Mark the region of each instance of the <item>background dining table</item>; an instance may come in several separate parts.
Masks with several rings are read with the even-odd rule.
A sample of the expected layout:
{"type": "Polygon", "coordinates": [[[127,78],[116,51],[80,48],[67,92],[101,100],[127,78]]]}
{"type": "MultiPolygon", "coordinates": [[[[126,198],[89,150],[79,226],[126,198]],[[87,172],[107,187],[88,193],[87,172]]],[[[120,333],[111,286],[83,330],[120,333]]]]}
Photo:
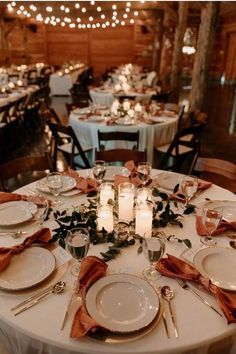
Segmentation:
{"type": "MultiPolygon", "coordinates": [[[[235,324],[228,325],[226,319],[220,316],[199,301],[189,292],[181,288],[174,279],[167,278],[163,276],[153,284],[157,288],[163,285],[170,285],[174,290],[175,297],[172,301],[180,338],[175,338],[173,329],[170,325],[170,317],[167,317],[171,339],[167,338],[162,321],[159,321],[152,331],[143,336],[139,335],[133,340],[111,344],[86,336],[78,340],[74,340],[69,337],[73,316],[73,309],[70,313],[64,331],[60,330],[70,294],[75,279],[71,274],[71,264],[63,266],[60,279],[67,282],[66,290],[58,295],[52,295],[40,303],[16,317],[9,309],[32,294],[33,290],[13,292],[0,291],[0,339],[8,349],[10,354],[71,354],[76,353],[85,354],[132,354],[181,353],[185,352],[201,354],[206,353],[212,344],[230,337],[236,334],[236,328],[235,324]]],[[[184,243],[168,241],[166,245],[166,253],[172,254],[178,257],[201,249],[200,239],[195,230],[195,214],[184,215],[182,228],[175,226],[169,226],[164,229],[166,235],[174,234],[181,239],[188,238],[192,243],[192,248],[189,252],[184,243]]],[[[121,254],[116,258],[108,263],[109,267],[109,273],[127,273],[141,276],[143,269],[149,264],[143,254],[137,254],[138,243],[122,250],[121,254]]],[[[210,188],[195,196],[191,203],[197,204],[206,202],[206,198],[213,200],[227,200],[236,203],[236,195],[213,184],[210,188]]],[[[70,197],[66,196],[62,197],[64,203],[63,208],[69,208],[80,205],[87,200],[86,194],[79,193],[70,197]]],[[[11,246],[22,241],[24,236],[16,240],[7,235],[1,235],[1,246],[11,246]]],[[[107,249],[107,244],[91,245],[89,255],[100,256],[100,252],[107,249]]],[[[31,233],[36,226],[33,222],[29,221],[16,227],[31,233]]],[[[31,191],[36,191],[36,185],[33,183],[18,190],[19,193],[27,194],[31,191]]],[[[202,296],[218,309],[218,305],[212,295],[201,291],[202,296]]],[[[53,230],[56,224],[51,216],[44,224],[53,230]]],[[[223,246],[228,247],[229,239],[223,236],[220,241],[223,246]]],[[[45,288],[49,282],[56,282],[58,275],[40,285],[45,288]]],[[[153,170],[151,174],[157,176],[157,183],[163,171],[153,170]]],[[[180,180],[181,176],[176,174],[175,181],[180,180]]],[[[89,171],[78,171],[85,176],[89,171]]],[[[178,211],[182,214],[183,210],[180,206],[178,211]]],[[[5,228],[1,227],[0,231],[5,228]]]]}
{"type": "MultiPolygon", "coordinates": [[[[163,122],[154,124],[147,124],[143,122],[137,122],[137,124],[129,125],[118,125],[120,124],[107,125],[106,121],[100,118],[99,122],[93,122],[92,119],[81,120],[79,115],[75,111],[71,111],[69,118],[69,124],[73,129],[79,140],[83,144],[88,144],[93,146],[94,148],[99,149],[98,134],[98,130],[105,132],[113,131],[128,132],[135,132],[139,131],[139,150],[143,151],[147,148],[147,158],[148,162],[153,163],[153,153],[154,147],[170,143],[173,139],[177,130],[178,120],[178,116],[171,117],[163,116],[163,122]]],[[[106,144],[106,149],[125,148],[130,148],[134,147],[129,142],[121,141],[114,141],[106,144]]]]}

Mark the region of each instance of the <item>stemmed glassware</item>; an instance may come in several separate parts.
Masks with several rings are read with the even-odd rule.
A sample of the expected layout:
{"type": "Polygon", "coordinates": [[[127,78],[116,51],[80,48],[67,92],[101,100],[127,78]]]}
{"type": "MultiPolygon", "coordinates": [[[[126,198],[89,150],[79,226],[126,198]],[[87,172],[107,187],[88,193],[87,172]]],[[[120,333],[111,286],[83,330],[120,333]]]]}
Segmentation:
{"type": "Polygon", "coordinates": [[[189,202],[196,192],[198,188],[198,178],[194,176],[191,176],[187,175],[183,177],[181,183],[182,192],[185,197],[185,206],[187,206],[189,202]]]}
{"type": "Polygon", "coordinates": [[[96,160],[93,164],[93,169],[92,167],[94,177],[99,184],[101,184],[105,176],[106,168],[106,162],[102,160],[96,160]]]}
{"type": "Polygon", "coordinates": [[[202,236],[201,238],[201,242],[205,245],[212,246],[216,246],[217,242],[212,236],[213,232],[216,230],[222,219],[223,211],[223,209],[219,207],[215,208],[206,208],[208,207],[202,209],[202,222],[206,230],[207,234],[207,236],[202,236]]]}
{"type": "Polygon", "coordinates": [[[35,205],[34,204],[36,196],[30,196],[28,198],[27,196],[27,201],[29,204],[29,209],[32,215],[37,222],[37,223],[41,228],[48,214],[49,207],[49,203],[47,199],[42,196],[39,196],[40,200],[40,203],[38,203],[36,213],[34,213],[34,209],[35,205]]]}
{"type": "Polygon", "coordinates": [[[155,268],[156,263],[160,260],[163,255],[165,251],[165,246],[166,240],[163,236],[158,233],[154,233],[152,237],[143,238],[143,244],[142,242],[143,250],[144,254],[149,262],[150,262],[150,266],[149,267],[144,269],[143,272],[144,277],[149,280],[153,280],[157,279],[161,276],[160,274],[155,268]]]}
{"type": "Polygon", "coordinates": [[[152,168],[151,164],[147,162],[140,162],[138,165],[137,169],[137,173],[139,178],[142,182],[142,185],[145,186],[150,179],[151,172],[152,168]]]}
{"type": "Polygon", "coordinates": [[[70,232],[66,238],[66,242],[67,248],[71,254],[74,259],[78,261],[76,265],[72,267],[71,271],[72,275],[77,276],[78,276],[80,268],[80,263],[83,258],[87,255],[89,248],[90,244],[89,231],[83,228],[80,228],[73,232],[70,232]]]}
{"type": "Polygon", "coordinates": [[[59,206],[63,203],[62,202],[59,198],[59,196],[63,186],[63,181],[61,173],[55,172],[54,172],[47,175],[47,186],[50,192],[54,195],[55,199],[53,203],[55,206],[59,206]]]}

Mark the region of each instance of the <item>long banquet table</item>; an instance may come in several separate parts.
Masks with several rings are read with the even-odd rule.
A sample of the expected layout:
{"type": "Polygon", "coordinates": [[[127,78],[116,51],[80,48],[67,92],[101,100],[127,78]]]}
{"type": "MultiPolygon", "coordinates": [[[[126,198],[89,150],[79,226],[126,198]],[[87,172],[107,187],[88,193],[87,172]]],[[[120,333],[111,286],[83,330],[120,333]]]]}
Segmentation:
{"type": "Polygon", "coordinates": [[[15,90],[8,94],[0,94],[0,107],[6,106],[9,103],[17,101],[18,99],[27,95],[31,95],[31,94],[39,89],[39,86],[35,85],[28,85],[30,86],[20,88],[15,90]]]}
{"type": "MultiPolygon", "coordinates": [[[[79,141],[83,144],[87,144],[91,145],[95,148],[99,149],[98,140],[98,130],[105,132],[111,131],[130,132],[135,132],[139,131],[139,150],[143,151],[147,148],[147,159],[151,164],[153,161],[153,151],[155,146],[159,146],[170,143],[173,139],[177,130],[178,120],[178,116],[172,117],[168,117],[164,118],[165,122],[150,125],[142,122],[132,125],[120,125],[116,124],[112,125],[107,125],[105,121],[101,122],[93,122],[88,120],[84,121],[79,119],[79,116],[75,112],[71,112],[69,119],[69,125],[74,129],[75,133],[78,137],[79,141]]],[[[130,148],[127,142],[116,141],[118,142],[109,142],[109,145],[105,145],[107,149],[122,148],[130,148]]]]}
{"type": "MultiPolygon", "coordinates": [[[[227,325],[226,319],[220,316],[197,300],[191,293],[180,288],[175,280],[163,277],[156,281],[156,287],[166,284],[173,287],[175,296],[172,302],[179,331],[179,339],[175,338],[173,328],[169,316],[167,319],[170,332],[170,339],[167,339],[162,321],[149,333],[144,336],[137,337],[136,340],[110,344],[86,336],[79,341],[70,339],[69,334],[74,313],[70,313],[64,331],[60,330],[61,325],[74,279],[71,274],[69,266],[61,277],[68,285],[65,291],[59,295],[53,295],[15,318],[10,309],[28,296],[33,290],[17,293],[0,291],[0,339],[8,347],[11,354],[71,354],[75,353],[86,354],[122,354],[126,354],[187,353],[206,353],[211,344],[236,334],[236,324],[227,325]]],[[[123,250],[117,258],[109,262],[110,273],[121,272],[140,275],[143,269],[148,263],[143,254],[137,255],[138,244],[123,250]]],[[[174,233],[177,237],[190,239],[194,248],[201,247],[199,238],[195,230],[195,215],[184,216],[183,227],[169,226],[163,230],[168,235],[174,233]]],[[[236,195],[215,185],[214,185],[193,199],[193,203],[205,202],[205,197],[214,200],[229,200],[236,203],[236,195]]],[[[167,242],[166,252],[179,257],[186,248],[182,243],[167,242]]],[[[69,197],[63,197],[65,207],[79,205],[86,201],[86,196],[82,194],[69,197]]],[[[23,236],[16,241],[9,236],[1,236],[1,246],[10,246],[18,242],[22,242],[23,236]]],[[[90,247],[89,254],[99,256],[101,250],[107,249],[107,245],[96,245],[90,247]]],[[[214,307],[219,308],[212,296],[204,291],[203,295],[214,307]]],[[[30,189],[35,191],[35,183],[20,189],[18,192],[27,194],[30,189]]],[[[31,233],[35,226],[31,221],[20,226],[31,233]]],[[[43,224],[53,229],[55,225],[55,221],[51,219],[43,224]]],[[[221,242],[227,247],[229,239],[222,237],[221,242]]],[[[158,175],[161,171],[153,170],[153,175],[158,175]]],[[[88,171],[83,171],[85,177],[88,171]]]]}

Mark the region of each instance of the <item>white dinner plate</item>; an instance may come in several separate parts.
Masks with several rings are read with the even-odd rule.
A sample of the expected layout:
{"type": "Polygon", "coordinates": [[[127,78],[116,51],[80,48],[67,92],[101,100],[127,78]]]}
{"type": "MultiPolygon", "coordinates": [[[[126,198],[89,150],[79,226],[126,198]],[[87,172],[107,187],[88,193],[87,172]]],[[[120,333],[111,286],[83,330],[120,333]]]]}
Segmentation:
{"type": "Polygon", "coordinates": [[[214,246],[214,247],[205,248],[199,251],[194,257],[193,261],[195,266],[200,273],[211,280],[211,282],[221,288],[228,290],[236,290],[236,272],[234,271],[236,268],[236,261],[235,250],[227,248],[214,246]]]}
{"type": "Polygon", "coordinates": [[[37,211],[37,206],[34,204],[32,202],[29,208],[29,203],[25,201],[13,201],[11,202],[7,202],[0,205],[0,225],[3,226],[10,226],[22,223],[31,219],[37,211]]]}
{"type": "Polygon", "coordinates": [[[178,184],[180,184],[183,176],[179,174],[171,172],[165,172],[167,173],[163,173],[159,175],[158,174],[157,181],[158,185],[163,188],[165,189],[172,190],[173,192],[174,187],[178,184]]]}
{"type": "Polygon", "coordinates": [[[74,110],[73,111],[74,114],[80,115],[89,114],[91,111],[89,107],[84,107],[86,108],[77,108],[74,110]]]}
{"type": "Polygon", "coordinates": [[[159,299],[153,287],[144,280],[135,276],[127,274],[114,274],[100,279],[91,286],[86,296],[86,306],[88,312],[92,318],[105,328],[113,332],[126,333],[137,331],[149,325],[155,318],[158,312],[160,306],[159,299]]]}
{"type": "Polygon", "coordinates": [[[104,117],[100,115],[94,115],[88,118],[88,122],[100,122],[104,121],[104,117]]]}
{"type": "Polygon", "coordinates": [[[122,166],[110,166],[106,168],[105,179],[107,181],[114,181],[116,175],[124,176],[128,177],[130,174],[130,172],[126,167],[122,166]]]}
{"type": "Polygon", "coordinates": [[[123,118],[118,118],[115,123],[118,125],[122,125],[127,126],[134,125],[133,121],[131,120],[127,120],[123,118]]]}
{"type": "Polygon", "coordinates": [[[38,247],[32,247],[24,250],[21,254],[13,256],[10,264],[5,270],[0,273],[0,288],[6,290],[20,290],[28,288],[33,286],[43,281],[54,271],[55,267],[55,258],[51,252],[46,249],[38,247]]]}
{"type": "Polygon", "coordinates": [[[166,122],[166,119],[161,117],[151,116],[150,119],[155,122],[159,123],[163,123],[166,122]]]}
{"type": "MultiPolygon", "coordinates": [[[[61,193],[66,192],[73,189],[76,185],[76,181],[73,177],[67,176],[62,176],[63,184],[63,186],[61,190],[61,193]]],[[[42,179],[38,181],[37,180],[36,187],[37,189],[42,192],[47,193],[51,193],[47,185],[47,177],[46,177],[42,179]]]]}

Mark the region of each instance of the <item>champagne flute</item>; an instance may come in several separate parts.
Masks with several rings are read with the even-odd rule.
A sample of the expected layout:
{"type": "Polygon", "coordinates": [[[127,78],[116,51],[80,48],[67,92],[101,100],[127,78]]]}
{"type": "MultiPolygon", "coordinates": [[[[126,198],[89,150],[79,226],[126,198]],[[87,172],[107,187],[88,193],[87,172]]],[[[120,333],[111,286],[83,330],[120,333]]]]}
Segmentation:
{"type": "Polygon", "coordinates": [[[73,258],[77,261],[76,265],[72,267],[71,272],[71,274],[77,277],[79,273],[81,260],[87,255],[89,248],[90,244],[89,231],[83,228],[80,228],[73,232],[70,232],[66,238],[66,243],[68,251],[70,252],[73,258]]]}
{"type": "Polygon", "coordinates": [[[150,176],[152,168],[151,164],[147,162],[140,162],[138,165],[137,169],[137,173],[139,178],[142,182],[143,187],[145,186],[150,179],[150,176]]]}
{"type": "Polygon", "coordinates": [[[190,176],[188,175],[183,177],[181,183],[182,193],[184,194],[185,198],[185,205],[187,208],[187,206],[189,202],[196,192],[198,187],[198,178],[194,176],[190,176]]]}
{"type": "Polygon", "coordinates": [[[142,245],[144,254],[149,262],[150,262],[150,266],[144,269],[143,272],[144,277],[149,280],[154,280],[160,278],[160,274],[155,268],[156,263],[160,260],[164,253],[165,249],[165,238],[158,233],[152,235],[152,237],[145,238],[144,236],[143,240],[143,244],[142,245]]]}
{"type": "Polygon", "coordinates": [[[50,192],[54,195],[55,199],[53,204],[56,206],[58,205],[58,206],[62,204],[62,202],[59,198],[59,196],[63,186],[63,181],[62,176],[61,174],[57,172],[54,172],[47,175],[47,185],[50,192]]]}
{"type": "Polygon", "coordinates": [[[222,219],[223,209],[219,207],[215,208],[206,208],[208,207],[202,209],[202,221],[207,233],[207,236],[202,236],[200,240],[205,245],[211,246],[215,246],[218,242],[212,237],[212,233],[216,230],[222,219]]]}
{"type": "Polygon", "coordinates": [[[96,180],[99,184],[101,184],[105,176],[106,168],[106,162],[102,160],[96,160],[93,164],[93,169],[92,167],[93,174],[96,180]]]}

